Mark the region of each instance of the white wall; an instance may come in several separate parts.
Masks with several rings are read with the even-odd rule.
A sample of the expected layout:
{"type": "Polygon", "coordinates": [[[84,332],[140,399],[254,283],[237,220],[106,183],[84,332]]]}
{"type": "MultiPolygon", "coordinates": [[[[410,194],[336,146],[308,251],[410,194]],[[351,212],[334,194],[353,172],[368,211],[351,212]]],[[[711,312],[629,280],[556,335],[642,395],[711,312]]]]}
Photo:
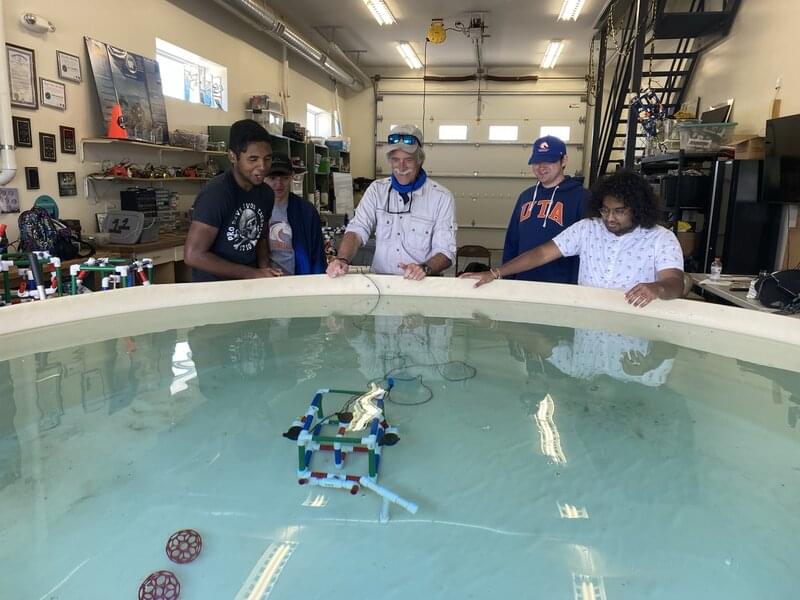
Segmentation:
{"type": "MultiPolygon", "coordinates": [[[[83,36],[88,36],[146,56],[155,56],[155,38],[160,37],[228,68],[229,112],[166,98],[169,127],[203,131],[208,124],[229,124],[244,117],[244,102],[253,92],[277,95],[280,86],[281,48],[265,35],[237,20],[215,4],[159,0],[139,0],[134,4],[80,0],[58,3],[48,0],[8,0],[3,3],[7,42],[35,50],[37,76],[58,80],[56,69],[56,49],[81,57],[83,83],[66,82],[68,107],[64,112],[44,107],[34,110],[12,108],[12,114],[32,119],[34,147],[17,150],[18,174],[8,185],[19,190],[21,210],[29,209],[40,194],[48,194],[57,200],[63,218],[80,218],[85,231],[94,231],[94,212],[103,212],[104,206],[82,196],[82,176],[95,170],[98,164],[80,163],[78,155],[65,155],[58,151],[58,163],[42,163],[39,159],[38,133],[42,131],[57,134],[59,125],[74,126],[78,139],[103,135],[97,98],[84,47],[83,36]],[[51,20],[56,26],[55,33],[31,34],[18,23],[22,12],[34,12],[51,20]],[[75,171],[79,178],[79,196],[58,198],[57,171],[75,171]],[[26,190],[24,171],[25,166],[38,166],[41,183],[40,190],[26,190]]],[[[329,78],[290,53],[289,98],[289,118],[304,123],[306,101],[332,111],[333,100],[329,78]]],[[[174,188],[182,194],[183,205],[189,205],[198,189],[196,183],[174,188]]],[[[0,221],[9,225],[9,239],[17,239],[17,214],[2,214],[0,221]]],[[[117,195],[121,185],[104,184],[108,195],[117,195]]]]}
{"type": "Polygon", "coordinates": [[[375,104],[373,87],[370,85],[360,92],[349,97],[343,105],[343,123],[344,135],[351,137],[351,170],[353,178],[364,177],[375,178],[374,152],[375,118],[375,104]]]}
{"type": "Polygon", "coordinates": [[[735,99],[733,118],[738,124],[737,133],[751,133],[763,135],[777,78],[781,76],[783,84],[781,112],[783,116],[800,113],[800,72],[793,43],[797,36],[797,25],[800,21],[800,3],[796,0],[742,1],[729,36],[721,44],[704,54],[700,60],[687,96],[690,101],[700,96],[703,108],[731,97],[735,99]]]}

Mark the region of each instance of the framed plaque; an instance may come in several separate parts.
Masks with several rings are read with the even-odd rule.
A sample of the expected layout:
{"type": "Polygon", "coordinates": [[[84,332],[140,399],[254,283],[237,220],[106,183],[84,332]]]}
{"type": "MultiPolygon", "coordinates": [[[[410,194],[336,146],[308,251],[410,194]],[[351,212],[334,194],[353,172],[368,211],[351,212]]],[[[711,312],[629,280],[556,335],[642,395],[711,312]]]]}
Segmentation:
{"type": "Polygon", "coordinates": [[[40,185],[38,169],[37,167],[25,167],[26,188],[30,190],[40,189],[40,185]]]}
{"type": "Polygon", "coordinates": [[[40,160],[47,162],[57,162],[56,137],[54,134],[39,132],[40,152],[40,160]]]}
{"type": "Polygon", "coordinates": [[[15,146],[22,147],[32,148],[33,146],[32,127],[30,119],[22,117],[12,116],[13,131],[15,146]]]}
{"type": "Polygon", "coordinates": [[[76,133],[74,128],[65,126],[59,126],[59,132],[61,152],[67,154],[76,154],[77,151],[76,146],[76,133]]]}
{"type": "Polygon", "coordinates": [[[75,172],[57,172],[59,195],[62,196],[77,196],[77,184],[75,172]]]}

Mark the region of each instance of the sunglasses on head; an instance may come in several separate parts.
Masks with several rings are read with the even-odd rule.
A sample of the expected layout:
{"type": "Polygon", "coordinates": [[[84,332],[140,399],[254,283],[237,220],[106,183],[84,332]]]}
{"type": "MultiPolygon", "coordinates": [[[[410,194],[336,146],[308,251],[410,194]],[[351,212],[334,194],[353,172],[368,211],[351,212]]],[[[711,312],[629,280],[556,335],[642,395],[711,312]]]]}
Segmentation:
{"type": "Polygon", "coordinates": [[[408,145],[421,145],[417,137],[411,134],[393,133],[388,135],[388,144],[396,144],[400,143],[408,145]]]}

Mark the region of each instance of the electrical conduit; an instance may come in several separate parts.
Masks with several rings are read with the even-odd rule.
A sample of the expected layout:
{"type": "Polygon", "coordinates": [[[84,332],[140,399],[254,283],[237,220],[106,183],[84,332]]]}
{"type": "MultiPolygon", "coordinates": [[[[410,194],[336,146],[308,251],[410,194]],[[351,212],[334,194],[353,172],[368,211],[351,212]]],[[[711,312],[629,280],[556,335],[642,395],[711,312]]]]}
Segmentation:
{"type": "Polygon", "coordinates": [[[10,99],[9,71],[5,47],[4,2],[0,0],[0,46],[3,50],[0,54],[0,186],[5,186],[16,176],[17,168],[12,123],[10,99]]]}

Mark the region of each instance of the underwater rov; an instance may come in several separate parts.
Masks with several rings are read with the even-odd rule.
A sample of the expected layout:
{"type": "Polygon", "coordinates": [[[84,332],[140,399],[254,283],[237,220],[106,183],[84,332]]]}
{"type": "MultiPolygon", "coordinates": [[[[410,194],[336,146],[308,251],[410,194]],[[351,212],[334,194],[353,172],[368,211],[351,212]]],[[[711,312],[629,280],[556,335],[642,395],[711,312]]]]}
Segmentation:
{"type": "Polygon", "coordinates": [[[394,384],[393,378],[388,378],[386,390],[371,382],[369,391],[322,389],[317,391],[305,415],[296,420],[283,436],[296,441],[298,449],[298,466],[297,475],[299,484],[348,490],[354,496],[362,486],[378,494],[383,500],[378,520],[385,524],[389,519],[389,503],[397,504],[413,514],[417,512],[418,506],[377,483],[380,468],[383,447],[395,445],[399,440],[396,427],[390,426],[385,416],[385,402],[394,384]],[[343,470],[347,455],[353,453],[365,453],[368,457],[368,475],[347,474],[343,470]],[[311,463],[315,452],[333,452],[335,472],[312,470],[311,463]],[[322,400],[327,393],[351,396],[337,412],[324,416],[322,400]],[[323,427],[336,428],[334,435],[323,434],[323,427]]]}

